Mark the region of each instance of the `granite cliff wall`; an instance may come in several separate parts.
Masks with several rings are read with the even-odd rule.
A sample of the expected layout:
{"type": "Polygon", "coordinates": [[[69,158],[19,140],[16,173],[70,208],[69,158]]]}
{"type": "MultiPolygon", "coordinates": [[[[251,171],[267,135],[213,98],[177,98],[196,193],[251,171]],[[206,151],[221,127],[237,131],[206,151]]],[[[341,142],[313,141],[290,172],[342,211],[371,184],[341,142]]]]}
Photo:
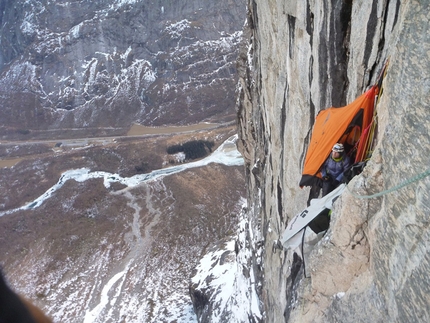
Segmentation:
{"type": "Polygon", "coordinates": [[[392,1],[386,0],[364,1],[267,1],[249,0],[247,26],[244,34],[248,42],[243,48],[239,60],[240,84],[238,111],[240,139],[239,145],[246,162],[250,223],[254,223],[249,236],[261,236],[261,243],[253,246],[255,257],[249,264],[255,267],[256,279],[265,322],[430,322],[430,286],[426,276],[430,263],[428,239],[430,235],[428,218],[430,181],[428,176],[387,194],[371,199],[358,198],[352,194],[369,195],[384,191],[428,170],[430,116],[428,111],[430,103],[429,88],[430,52],[428,28],[430,4],[426,1],[392,1]],[[378,127],[375,150],[363,173],[349,183],[348,189],[336,203],[329,232],[315,247],[306,261],[306,279],[303,274],[303,262],[289,252],[273,249],[273,244],[284,230],[289,219],[306,207],[309,190],[298,186],[311,129],[318,111],[330,106],[340,106],[350,102],[374,83],[384,63],[390,60],[378,109],[378,127]]]}

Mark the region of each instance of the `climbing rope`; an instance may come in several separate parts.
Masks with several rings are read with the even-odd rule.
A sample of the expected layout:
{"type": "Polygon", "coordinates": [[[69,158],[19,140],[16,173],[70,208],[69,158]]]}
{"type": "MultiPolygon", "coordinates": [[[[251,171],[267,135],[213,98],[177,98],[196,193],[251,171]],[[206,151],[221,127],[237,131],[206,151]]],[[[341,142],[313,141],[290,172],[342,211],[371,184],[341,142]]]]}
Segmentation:
{"type": "Polygon", "coordinates": [[[347,185],[347,188],[351,195],[357,198],[366,199],[374,198],[382,196],[392,192],[400,189],[414,182],[421,180],[430,175],[430,169],[427,170],[401,183],[389,189],[385,190],[381,192],[370,195],[359,195],[351,191],[347,185]]]}

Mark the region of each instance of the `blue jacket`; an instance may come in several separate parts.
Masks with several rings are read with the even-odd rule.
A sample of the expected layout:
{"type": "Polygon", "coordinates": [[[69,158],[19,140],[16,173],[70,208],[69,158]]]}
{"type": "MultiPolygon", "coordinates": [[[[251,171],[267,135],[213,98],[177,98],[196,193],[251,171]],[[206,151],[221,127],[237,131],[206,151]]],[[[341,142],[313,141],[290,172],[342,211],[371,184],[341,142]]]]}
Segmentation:
{"type": "Polygon", "coordinates": [[[349,157],[345,155],[336,160],[332,158],[331,154],[328,159],[324,162],[321,172],[322,173],[322,177],[328,176],[335,180],[341,182],[343,178],[343,172],[351,166],[350,158],[349,157]]]}

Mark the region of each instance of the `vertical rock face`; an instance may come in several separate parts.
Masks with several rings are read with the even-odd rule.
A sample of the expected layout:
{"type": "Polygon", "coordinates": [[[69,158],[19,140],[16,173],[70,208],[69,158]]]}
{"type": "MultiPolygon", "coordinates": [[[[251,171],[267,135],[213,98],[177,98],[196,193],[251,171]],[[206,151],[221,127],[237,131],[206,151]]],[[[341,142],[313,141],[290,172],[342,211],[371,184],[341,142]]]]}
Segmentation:
{"type": "Polygon", "coordinates": [[[430,104],[428,72],[430,68],[429,17],[430,6],[427,1],[411,1],[407,2],[379,0],[371,1],[265,1],[249,0],[246,36],[248,40],[239,57],[240,87],[238,109],[240,148],[246,160],[250,223],[254,223],[251,235],[260,235],[263,242],[261,259],[256,257],[257,280],[262,286],[259,291],[266,322],[426,322],[430,320],[430,287],[426,274],[430,265],[428,243],[430,232],[428,224],[430,179],[425,172],[428,168],[430,116],[427,110],[430,104]],[[318,111],[330,106],[340,106],[350,102],[375,82],[382,67],[390,59],[378,107],[378,127],[375,150],[363,173],[350,182],[347,190],[336,203],[329,231],[314,248],[306,262],[306,279],[301,260],[286,251],[272,251],[273,242],[277,240],[291,217],[306,207],[308,188],[299,189],[298,184],[313,122],[318,111]],[[413,182],[401,188],[390,190],[411,177],[413,182]],[[370,195],[384,192],[375,198],[360,198],[356,195],[370,195]],[[424,172],[421,180],[413,177],[424,172]]]}

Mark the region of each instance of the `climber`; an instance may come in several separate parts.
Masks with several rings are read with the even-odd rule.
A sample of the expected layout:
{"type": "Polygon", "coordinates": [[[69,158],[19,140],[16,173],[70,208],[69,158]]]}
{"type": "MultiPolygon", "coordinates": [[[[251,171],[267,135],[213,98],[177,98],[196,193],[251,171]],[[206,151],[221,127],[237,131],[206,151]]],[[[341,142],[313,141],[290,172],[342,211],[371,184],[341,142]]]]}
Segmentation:
{"type": "Polygon", "coordinates": [[[322,186],[322,196],[326,195],[335,189],[340,183],[344,181],[344,177],[343,173],[351,167],[350,158],[344,154],[344,146],[340,143],[336,143],[333,147],[330,155],[324,163],[322,167],[321,173],[323,181],[322,186]]]}

